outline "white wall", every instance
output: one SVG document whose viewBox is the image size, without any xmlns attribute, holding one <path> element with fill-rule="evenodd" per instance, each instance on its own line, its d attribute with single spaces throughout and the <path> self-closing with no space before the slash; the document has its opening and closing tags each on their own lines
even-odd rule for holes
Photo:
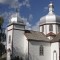
<svg viewBox="0 0 60 60">
<path fill-rule="evenodd" d="M 48 26 L 44 25 L 44 34 L 48 33 L 47 32 L 47 27 Z"/>
<path fill-rule="evenodd" d="M 29 41 L 29 60 L 51 60 L 51 52 L 50 43 L 41 42 L 33 41 Z M 44 55 L 42 56 L 40 56 L 40 49 L 39 51 L 40 45 L 43 45 L 44 49 Z"/>
<path fill-rule="evenodd" d="M 11 26 L 7 27 L 7 60 L 10 60 L 11 59 L 10 55 L 12 51 L 12 47 L 11 49 L 12 45 L 12 34 L 13 30 L 10 30 L 14 27 L 13 26 L 12 24 Z M 9 35 L 11 35 L 11 43 L 9 43 Z M 11 52 L 8 51 L 9 47 L 11 50 Z"/>
<path fill-rule="evenodd" d="M 42 26 L 40 26 L 40 32 L 42 32 Z"/>
<path fill-rule="evenodd" d="M 49 25 L 44 25 L 44 32 L 43 32 L 45 35 L 49 33 Z M 42 26 L 40 26 L 40 32 L 42 32 Z"/>
<path fill-rule="evenodd" d="M 58 33 L 58 29 L 59 29 L 57 24 L 53 24 L 53 33 L 57 34 Z"/>
<path fill-rule="evenodd" d="M 13 52 L 13 57 L 17 56 L 22 57 L 23 57 L 24 60 L 26 59 L 27 60 L 28 56 L 28 43 L 27 39 L 24 34 L 24 31 L 21 30 L 24 30 L 24 26 L 16 25 L 14 25 L 14 29 L 15 29 L 17 30 L 13 30 L 13 25 L 12 25 L 8 27 L 7 28 L 7 33 L 8 31 L 7 36 L 7 50 L 10 48 L 11 50 L 11 52 L 9 52 L 7 51 L 7 60 L 10 60 L 11 57 L 10 56 L 11 53 Z M 9 43 L 9 35 L 11 35 L 11 43 Z M 12 43 L 13 41 L 13 44 Z M 13 46 L 13 49 L 12 47 Z M 13 50 L 13 51 L 12 51 L 12 50 Z"/>
<path fill-rule="evenodd" d="M 51 43 L 51 60 L 54 60 L 56 58 L 56 60 L 59 60 L 59 42 L 54 42 L 56 43 Z M 57 58 L 52 55 L 54 54 L 53 53 L 55 50 L 57 54 Z M 53 59 L 53 57 L 54 57 L 54 58 Z"/>
<path fill-rule="evenodd" d="M 53 26 L 53 31 L 49 31 L 49 25 L 44 25 L 44 32 L 43 32 L 45 35 L 49 33 L 49 32 L 53 32 L 55 34 L 59 33 L 58 32 L 58 25 L 54 24 L 52 24 Z M 42 32 L 42 26 L 40 26 L 40 32 Z"/>
<path fill-rule="evenodd" d="M 55 23 L 53 26 L 53 33 L 57 34 L 56 33 L 57 31 L 56 27 L 57 27 Z"/>
<path fill-rule="evenodd" d="M 16 56 L 23 57 L 25 59 L 27 57 L 28 51 L 28 42 L 24 34 L 24 31 L 16 30 L 14 30 L 13 41 L 13 55 Z"/>
</svg>

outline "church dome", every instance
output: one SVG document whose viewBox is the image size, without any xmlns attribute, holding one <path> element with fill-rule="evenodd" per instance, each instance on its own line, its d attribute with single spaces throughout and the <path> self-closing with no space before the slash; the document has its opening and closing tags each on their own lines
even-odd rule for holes
<svg viewBox="0 0 60 60">
<path fill-rule="evenodd" d="M 53 23 L 60 23 L 60 16 L 54 14 L 54 7 L 52 3 L 50 3 L 49 6 L 49 13 L 45 16 L 41 17 L 40 21 L 40 25 L 46 24 L 50 23 L 48 24 Z"/>
<path fill-rule="evenodd" d="M 15 13 L 11 15 L 10 20 L 9 22 L 12 23 L 22 23 L 23 25 L 24 22 L 20 16 L 18 12 L 15 12 Z"/>
</svg>

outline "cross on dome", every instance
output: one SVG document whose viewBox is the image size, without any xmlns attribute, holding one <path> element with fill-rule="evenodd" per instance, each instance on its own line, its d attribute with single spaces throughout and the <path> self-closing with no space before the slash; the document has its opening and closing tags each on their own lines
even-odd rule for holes
<svg viewBox="0 0 60 60">
<path fill-rule="evenodd" d="M 49 4 L 49 13 L 53 13 L 54 9 L 54 6 L 52 2 Z"/>
<path fill-rule="evenodd" d="M 19 5 L 18 0 L 16 0 L 14 4 L 15 8 L 14 6 L 15 12 L 11 15 L 10 19 L 10 23 L 17 23 L 24 24 L 24 22 L 20 15 L 19 10 L 20 6 Z"/>
</svg>

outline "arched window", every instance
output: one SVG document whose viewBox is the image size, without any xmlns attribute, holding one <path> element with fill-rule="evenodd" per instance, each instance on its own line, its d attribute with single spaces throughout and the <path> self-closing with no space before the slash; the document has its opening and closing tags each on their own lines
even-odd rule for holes
<svg viewBox="0 0 60 60">
<path fill-rule="evenodd" d="M 51 23 L 49 26 L 49 31 L 53 31 L 53 25 Z"/>
<path fill-rule="evenodd" d="M 11 41 L 11 35 L 9 35 L 9 44 Z"/>
<path fill-rule="evenodd" d="M 41 56 L 44 55 L 44 48 L 41 44 L 40 49 L 40 54 Z"/>
<path fill-rule="evenodd" d="M 53 60 L 57 60 L 57 53 L 55 49 L 53 52 Z"/>
</svg>

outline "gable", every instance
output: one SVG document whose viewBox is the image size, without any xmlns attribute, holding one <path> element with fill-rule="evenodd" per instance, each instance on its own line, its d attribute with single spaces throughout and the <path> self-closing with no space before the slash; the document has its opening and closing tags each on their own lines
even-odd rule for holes
<svg viewBox="0 0 60 60">
<path fill-rule="evenodd" d="M 51 41 L 51 43 L 55 42 L 59 42 L 60 40 L 60 33 L 58 33 L 55 38 L 54 37 Z"/>
</svg>

